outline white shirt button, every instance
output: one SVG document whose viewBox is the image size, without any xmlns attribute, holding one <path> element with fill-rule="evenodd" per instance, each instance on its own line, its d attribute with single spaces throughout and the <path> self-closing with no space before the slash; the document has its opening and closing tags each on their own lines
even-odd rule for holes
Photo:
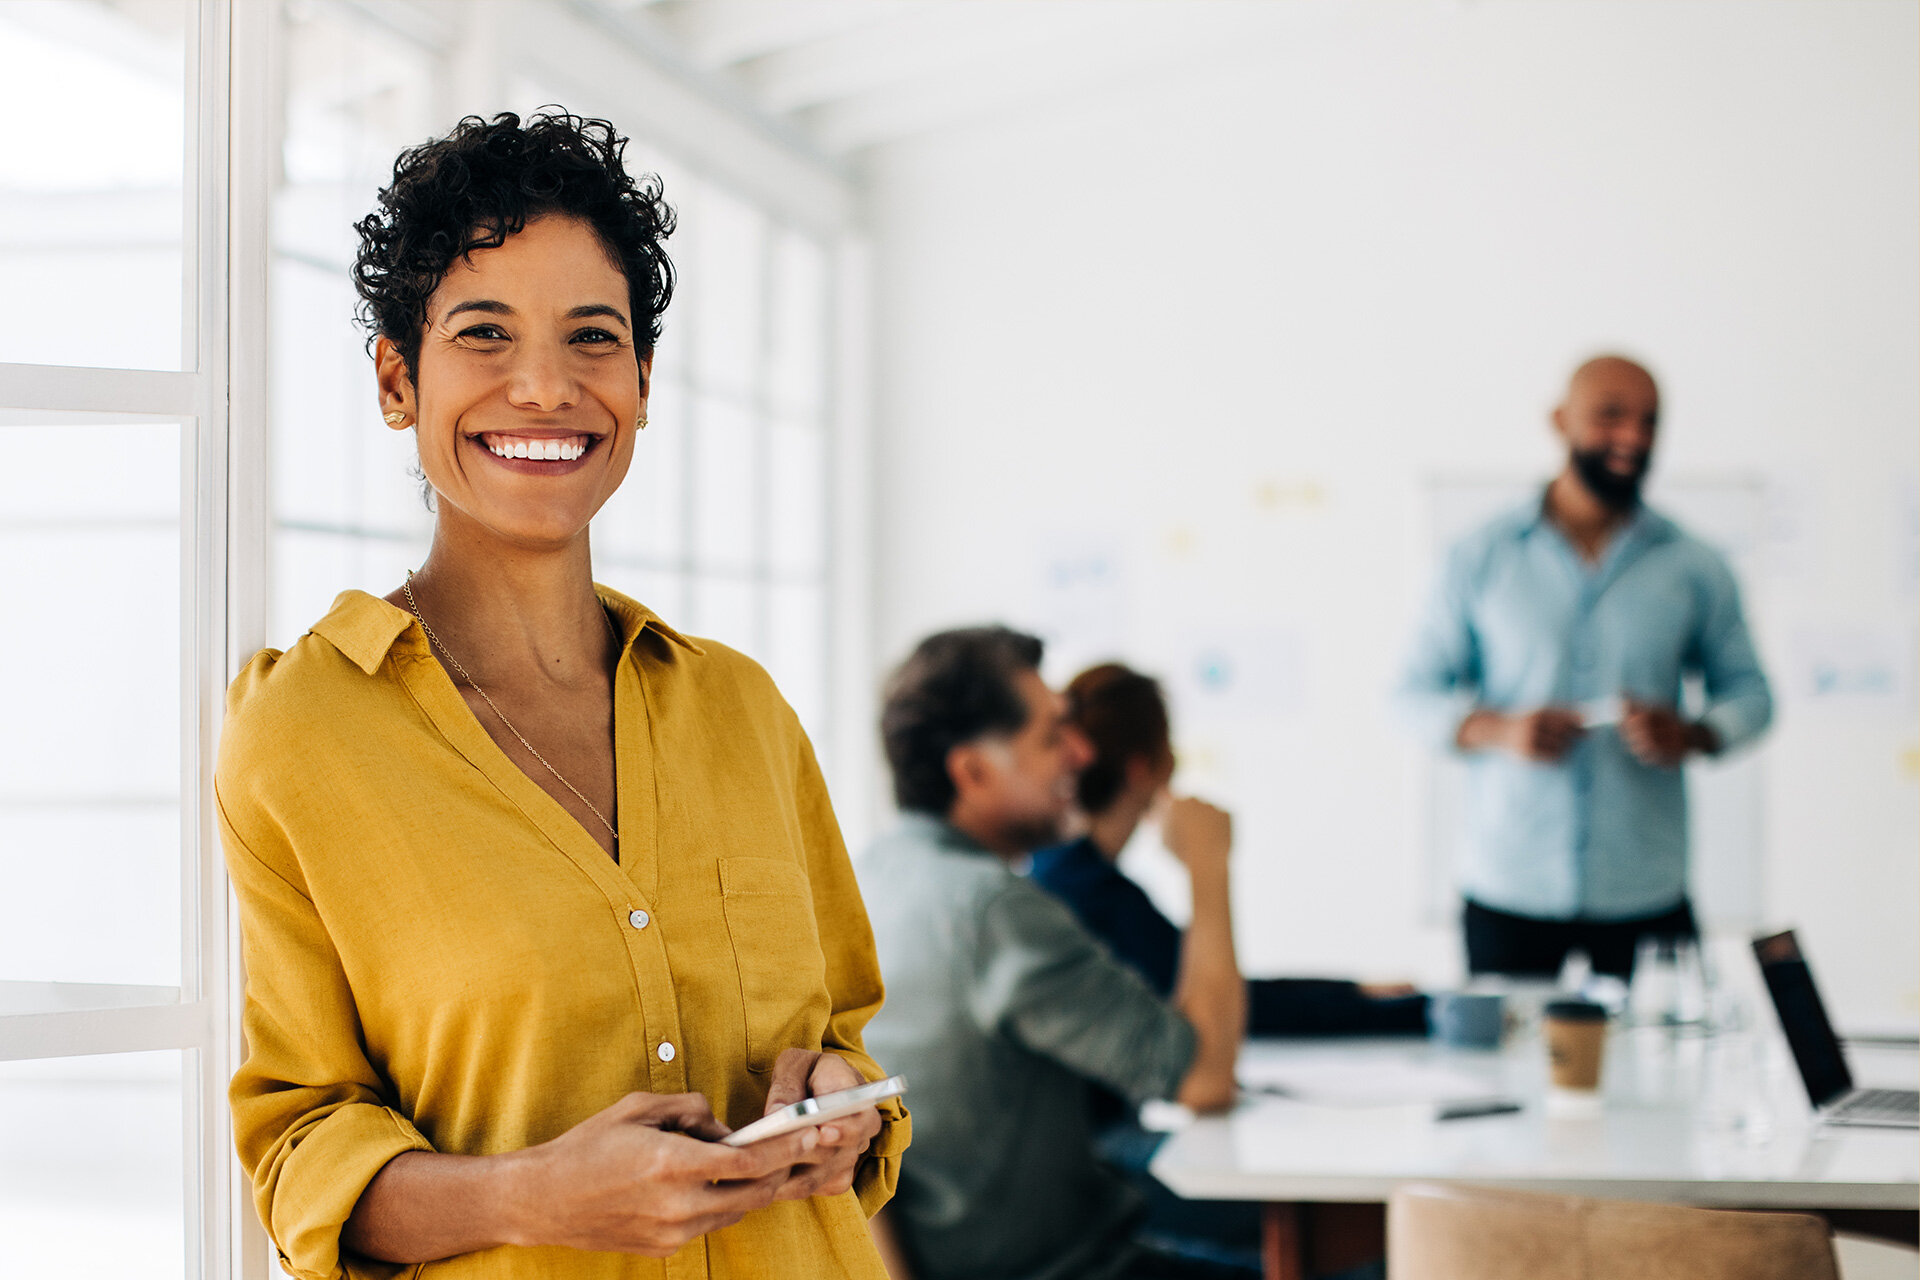
<svg viewBox="0 0 1920 1280">
<path fill-rule="evenodd" d="M 676 1055 L 676 1050 L 672 1043 L 663 1041 L 657 1048 L 657 1057 L 664 1063 L 673 1061 Z"/>
<path fill-rule="evenodd" d="M 649 912 L 637 909 L 630 912 L 628 919 L 631 926 L 637 930 L 646 928 L 650 922 Z"/>
</svg>

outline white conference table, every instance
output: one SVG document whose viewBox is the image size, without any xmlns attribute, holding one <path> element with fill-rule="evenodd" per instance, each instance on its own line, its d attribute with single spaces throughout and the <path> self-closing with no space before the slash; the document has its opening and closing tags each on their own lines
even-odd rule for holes
<svg viewBox="0 0 1920 1280">
<path fill-rule="evenodd" d="M 1537 1031 L 1516 1032 L 1501 1051 L 1451 1049 L 1423 1039 L 1252 1041 L 1242 1051 L 1242 1082 L 1295 1077 L 1341 1093 L 1409 1096 L 1451 1082 L 1522 1103 L 1517 1113 L 1442 1121 L 1429 1101 L 1315 1102 L 1251 1093 L 1228 1115 L 1196 1119 L 1170 1137 L 1151 1163 L 1152 1173 L 1177 1194 L 1192 1199 L 1265 1202 L 1269 1276 L 1298 1275 L 1299 1225 L 1292 1204 L 1385 1201 L 1404 1183 L 1465 1183 L 1590 1196 L 1728 1207 L 1920 1211 L 1920 1136 L 1912 1130 L 1844 1129 L 1816 1124 L 1783 1044 L 1766 1040 L 1744 1086 L 1728 1077 L 1708 1037 L 1660 1028 L 1630 1028 L 1610 1035 L 1600 1094 L 1592 1101 L 1556 1096 L 1547 1086 L 1545 1052 Z M 1849 1048 L 1857 1083 L 1914 1086 L 1920 1060 L 1916 1050 Z M 1742 1129 L 1727 1120 L 1729 1110 L 1765 1120 Z"/>
</svg>

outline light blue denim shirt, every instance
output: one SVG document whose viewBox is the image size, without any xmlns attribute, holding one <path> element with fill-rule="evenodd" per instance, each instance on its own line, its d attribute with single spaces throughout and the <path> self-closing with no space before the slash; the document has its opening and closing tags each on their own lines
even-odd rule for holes
<svg viewBox="0 0 1920 1280">
<path fill-rule="evenodd" d="M 1707 706 L 1701 716 L 1727 751 L 1755 739 L 1772 719 L 1772 697 L 1742 615 L 1736 581 L 1723 557 L 1658 513 L 1642 508 L 1615 534 L 1599 564 L 1586 563 L 1537 501 L 1491 522 L 1451 548 L 1396 693 L 1401 711 L 1434 746 L 1452 750 L 1461 719 L 1478 706 L 1516 713 L 1551 705 L 1575 707 L 1625 694 L 1643 702 L 1680 707 L 1683 677 L 1696 672 L 1703 680 Z M 1461 864 L 1465 896 L 1494 909 L 1541 918 L 1631 919 L 1675 907 L 1687 891 L 1687 808 L 1682 770 L 1650 767 L 1635 761 L 1612 726 L 1590 732 L 1557 764 L 1532 763 L 1493 749 L 1470 753 Z"/>
</svg>

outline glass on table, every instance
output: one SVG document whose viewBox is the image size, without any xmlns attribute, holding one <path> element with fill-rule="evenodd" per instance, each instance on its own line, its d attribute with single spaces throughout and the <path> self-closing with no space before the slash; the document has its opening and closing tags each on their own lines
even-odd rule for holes
<svg viewBox="0 0 1920 1280">
<path fill-rule="evenodd" d="M 1639 938 L 1630 979 L 1628 1006 L 1632 1023 L 1642 1026 L 1666 1024 L 1674 1006 L 1677 978 L 1671 938 L 1648 934 Z"/>
<path fill-rule="evenodd" d="M 1703 1026 L 1707 1020 L 1710 985 L 1704 952 L 1697 937 L 1678 937 L 1673 940 L 1675 977 L 1674 1002 L 1670 1020 L 1679 1025 L 1696 1027 Z"/>
<path fill-rule="evenodd" d="M 1650 934 L 1639 939 L 1628 992 L 1628 1008 L 1633 1024 L 1703 1028 L 1706 1022 L 1709 987 L 1706 963 L 1697 938 Z"/>
<path fill-rule="evenodd" d="M 1706 1042 L 1700 1115 L 1709 1129 L 1738 1135 L 1750 1143 L 1764 1142 L 1772 1132 L 1773 1117 L 1765 1069 L 1766 1045 L 1745 1005 L 1736 998 L 1727 996 L 1713 1000 L 1711 1032 Z"/>
</svg>

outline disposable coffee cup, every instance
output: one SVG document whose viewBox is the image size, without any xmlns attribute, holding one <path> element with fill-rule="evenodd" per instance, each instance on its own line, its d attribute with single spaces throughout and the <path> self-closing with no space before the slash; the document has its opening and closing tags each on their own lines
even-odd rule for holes
<svg viewBox="0 0 1920 1280">
<path fill-rule="evenodd" d="M 1543 1012 L 1543 1032 L 1549 1058 L 1551 1082 L 1558 1089 L 1590 1092 L 1598 1090 L 1606 1032 L 1607 1015 L 1603 1006 L 1585 1001 L 1570 1000 L 1548 1003 Z"/>
</svg>

